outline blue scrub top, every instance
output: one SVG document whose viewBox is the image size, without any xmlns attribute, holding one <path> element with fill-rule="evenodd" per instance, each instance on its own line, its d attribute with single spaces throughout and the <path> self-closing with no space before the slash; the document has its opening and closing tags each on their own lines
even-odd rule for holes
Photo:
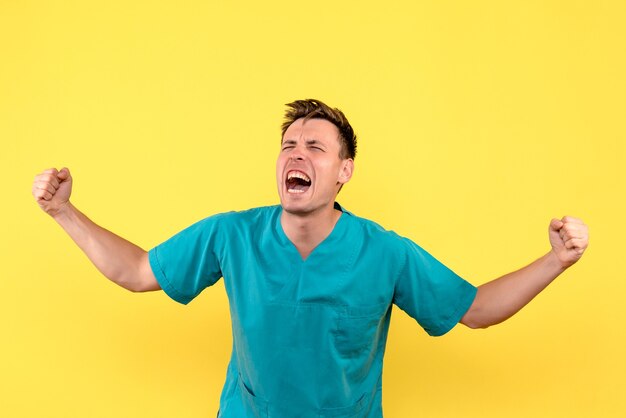
<svg viewBox="0 0 626 418">
<path fill-rule="evenodd" d="M 282 209 L 280 205 L 214 215 L 195 223 L 149 251 L 150 265 L 162 289 L 174 300 L 186 304 L 222 277 L 229 300 L 233 337 L 233 350 L 220 400 L 220 418 L 269 417 L 357 417 L 382 418 L 382 374 L 383 358 L 393 303 L 416 320 L 430 335 L 437 336 L 447 332 L 456 325 L 475 299 L 476 288 L 449 269 L 412 241 L 367 220 L 354 215 L 335 203 L 335 208 L 343 212 L 330 235 L 314 249 L 305 262 L 283 231 L 280 221 Z"/>
</svg>

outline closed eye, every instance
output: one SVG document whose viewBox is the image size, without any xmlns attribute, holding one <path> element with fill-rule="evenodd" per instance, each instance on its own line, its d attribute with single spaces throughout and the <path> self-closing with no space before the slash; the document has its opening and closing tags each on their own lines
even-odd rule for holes
<svg viewBox="0 0 626 418">
<path fill-rule="evenodd" d="M 321 151 L 325 151 L 324 147 L 319 141 L 315 140 L 309 140 L 308 142 L 307 140 L 307 145 L 309 148 Z"/>
</svg>

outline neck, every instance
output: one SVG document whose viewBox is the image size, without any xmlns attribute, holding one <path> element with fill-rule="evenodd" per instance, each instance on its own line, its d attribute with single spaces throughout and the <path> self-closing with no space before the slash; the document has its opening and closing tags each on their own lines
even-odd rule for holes
<svg viewBox="0 0 626 418">
<path fill-rule="evenodd" d="M 286 235 L 297 249 L 303 259 L 307 258 L 313 250 L 318 245 L 330 234 L 341 215 L 341 211 L 334 209 L 334 204 L 321 210 L 306 214 L 297 214 L 288 212 L 283 210 L 281 216 L 281 225 Z"/>
</svg>

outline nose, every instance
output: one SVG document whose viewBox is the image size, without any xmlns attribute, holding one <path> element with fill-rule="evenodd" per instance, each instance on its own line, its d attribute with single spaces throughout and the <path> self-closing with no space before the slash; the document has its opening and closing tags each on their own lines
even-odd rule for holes
<svg viewBox="0 0 626 418">
<path fill-rule="evenodd" d="M 296 161 L 300 161 L 304 160 L 304 155 L 303 151 L 301 147 L 295 147 L 292 151 L 290 157 L 291 160 Z"/>
</svg>

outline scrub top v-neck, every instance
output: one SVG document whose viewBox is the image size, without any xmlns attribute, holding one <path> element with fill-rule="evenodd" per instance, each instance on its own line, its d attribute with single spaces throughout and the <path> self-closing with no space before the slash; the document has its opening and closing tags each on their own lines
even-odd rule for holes
<svg viewBox="0 0 626 418">
<path fill-rule="evenodd" d="M 344 228 L 342 220 L 345 220 L 344 210 L 336 201 L 333 208 L 341 213 L 329 235 L 317 245 L 307 257 L 303 259 L 297 248 L 286 235 L 281 223 L 282 207 L 280 211 L 275 228 L 281 243 L 287 247 L 287 256 L 292 257 L 293 263 L 300 262 L 305 263 L 318 248 L 331 245 L 336 238 L 337 235 L 341 235 Z"/>
<path fill-rule="evenodd" d="M 280 223 L 281 206 L 273 206 L 215 215 L 199 221 L 148 251 L 150 264 L 161 287 L 174 300 L 185 304 L 222 277 L 229 300 L 233 337 L 233 350 L 220 400 L 220 416 L 225 418 L 258 417 L 382 417 L 382 363 L 393 303 L 407 312 L 431 335 L 443 335 L 457 323 L 472 303 L 477 289 L 461 278 L 412 241 L 367 220 L 356 216 L 335 204 L 342 213 L 330 234 L 303 260 L 296 248 L 285 234 Z"/>
</svg>

